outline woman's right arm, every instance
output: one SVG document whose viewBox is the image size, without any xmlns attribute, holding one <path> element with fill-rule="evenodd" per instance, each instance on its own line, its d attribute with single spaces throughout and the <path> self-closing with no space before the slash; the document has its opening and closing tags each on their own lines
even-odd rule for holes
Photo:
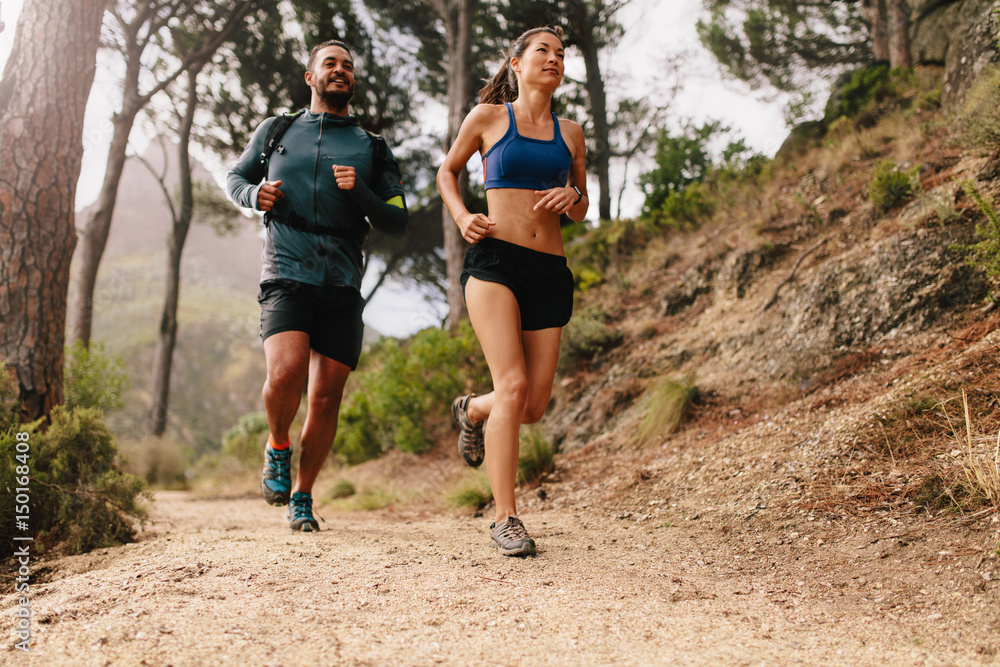
<svg viewBox="0 0 1000 667">
<path fill-rule="evenodd" d="M 480 150 L 484 130 L 490 121 L 491 111 L 490 105 L 477 105 L 464 120 L 455 141 L 449 150 L 437 173 L 436 183 L 443 202 L 451 214 L 466 241 L 474 244 L 487 236 L 495 223 L 485 215 L 470 213 L 464 204 L 458 184 L 458 177 L 472 155 Z"/>
</svg>

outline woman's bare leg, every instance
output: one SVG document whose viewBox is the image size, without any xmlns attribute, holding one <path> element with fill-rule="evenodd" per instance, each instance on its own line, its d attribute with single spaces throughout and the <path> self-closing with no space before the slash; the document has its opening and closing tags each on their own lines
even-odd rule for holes
<svg viewBox="0 0 1000 667">
<path fill-rule="evenodd" d="M 496 507 L 496 522 L 502 522 L 508 516 L 517 515 L 514 491 L 519 445 L 519 429 L 524 409 L 528 386 L 524 352 L 521 337 L 519 308 L 512 292 L 506 286 L 470 278 L 467 283 L 465 293 L 470 320 L 479 340 L 492 376 L 494 391 L 489 395 L 472 399 L 476 404 L 470 417 L 474 420 L 483 413 L 487 403 L 489 420 L 485 430 L 485 460 Z"/>
</svg>

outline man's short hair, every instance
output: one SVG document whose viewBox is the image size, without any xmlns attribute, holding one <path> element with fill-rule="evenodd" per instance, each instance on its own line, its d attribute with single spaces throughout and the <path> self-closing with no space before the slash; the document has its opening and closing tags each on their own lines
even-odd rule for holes
<svg viewBox="0 0 1000 667">
<path fill-rule="evenodd" d="M 324 48 L 331 46 L 337 46 L 345 50 L 353 60 L 353 56 L 350 49 L 347 44 L 339 40 L 331 39 L 314 46 L 310 51 L 306 70 L 311 72 L 315 61 L 317 53 Z"/>
</svg>

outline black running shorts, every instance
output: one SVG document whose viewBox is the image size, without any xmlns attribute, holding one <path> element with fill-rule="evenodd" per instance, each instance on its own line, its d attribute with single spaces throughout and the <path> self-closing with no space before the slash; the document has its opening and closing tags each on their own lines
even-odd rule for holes
<svg viewBox="0 0 1000 667">
<path fill-rule="evenodd" d="M 468 248 L 465 254 L 461 279 L 463 291 L 470 276 L 483 281 L 503 284 L 512 291 L 519 306 L 522 330 L 531 331 L 564 326 L 569 322 L 572 313 L 573 303 L 574 280 L 565 257 L 537 251 L 505 241 L 487 237 Z"/>
<path fill-rule="evenodd" d="M 359 361 L 362 345 L 364 327 L 362 317 L 365 303 L 359 292 L 351 287 L 329 286 L 322 287 L 285 279 L 261 282 L 258 300 L 261 307 L 261 337 L 264 341 L 271 335 L 287 331 L 301 331 L 309 334 L 310 348 L 355 370 Z"/>
</svg>

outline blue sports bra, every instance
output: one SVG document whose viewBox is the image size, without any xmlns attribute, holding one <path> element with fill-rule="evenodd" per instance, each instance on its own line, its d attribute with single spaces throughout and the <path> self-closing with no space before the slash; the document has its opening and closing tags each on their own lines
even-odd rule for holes
<svg viewBox="0 0 1000 667">
<path fill-rule="evenodd" d="M 483 158 L 485 189 L 500 188 L 510 188 L 542 190 L 565 186 L 568 180 L 572 158 L 571 152 L 560 134 L 558 117 L 553 112 L 554 134 L 553 140 L 541 140 L 521 136 L 517 130 L 514 112 L 510 103 L 506 103 L 509 120 L 509 126 L 504 136 L 486 152 Z"/>
</svg>

